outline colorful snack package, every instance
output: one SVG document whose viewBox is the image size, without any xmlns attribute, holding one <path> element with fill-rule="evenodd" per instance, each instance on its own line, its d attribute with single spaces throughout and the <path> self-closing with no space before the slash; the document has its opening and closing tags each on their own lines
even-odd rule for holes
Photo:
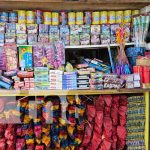
<svg viewBox="0 0 150 150">
<path fill-rule="evenodd" d="M 112 43 L 117 43 L 116 38 L 116 32 L 119 27 L 119 24 L 112 24 L 111 27 L 111 43 L 114 44 Z"/>
<path fill-rule="evenodd" d="M 91 45 L 99 45 L 100 43 L 100 35 L 91 35 Z"/>
<path fill-rule="evenodd" d="M 70 38 L 70 46 L 76 46 L 80 45 L 80 41 L 79 34 L 73 35 L 71 33 Z"/>
<path fill-rule="evenodd" d="M 125 41 L 126 43 L 130 42 L 131 36 L 131 23 L 125 23 L 124 26 L 125 37 Z"/>
<path fill-rule="evenodd" d="M 26 24 L 16 24 L 16 33 L 19 34 L 26 34 Z"/>
<path fill-rule="evenodd" d="M 22 45 L 26 45 L 27 43 L 27 34 L 17 34 L 17 41 L 16 39 L 17 43 L 17 44 Z"/>
<path fill-rule="evenodd" d="M 101 31 L 101 26 L 99 25 L 91 25 L 91 34 L 94 35 L 100 35 Z"/>
<path fill-rule="evenodd" d="M 16 24 L 14 23 L 6 23 L 6 33 L 16 33 Z"/>
<path fill-rule="evenodd" d="M 76 35 L 77 34 L 81 33 L 82 31 L 81 25 L 71 25 L 70 28 L 70 34 Z"/>
<path fill-rule="evenodd" d="M 83 45 L 90 45 L 90 34 L 85 33 L 81 33 L 80 36 L 80 44 Z"/>
<path fill-rule="evenodd" d="M 37 34 L 38 32 L 38 25 L 36 24 L 28 24 L 27 27 L 27 33 L 30 34 Z"/>
<path fill-rule="evenodd" d="M 90 34 L 91 32 L 91 26 L 89 25 L 82 25 L 81 28 L 82 28 L 81 31 L 82 33 L 86 33 Z"/>
</svg>

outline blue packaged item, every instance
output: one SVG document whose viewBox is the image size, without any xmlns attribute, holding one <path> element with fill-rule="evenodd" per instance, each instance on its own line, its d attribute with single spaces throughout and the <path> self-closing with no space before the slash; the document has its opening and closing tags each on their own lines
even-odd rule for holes
<svg viewBox="0 0 150 150">
<path fill-rule="evenodd" d="M 16 33 L 16 24 L 14 23 L 6 23 L 6 32 L 9 33 Z"/>
<path fill-rule="evenodd" d="M 0 44 L 4 44 L 4 34 L 0 34 Z"/>
<path fill-rule="evenodd" d="M 143 47 L 131 47 L 126 49 L 126 53 L 127 57 L 141 56 L 143 56 L 146 49 Z"/>
<path fill-rule="evenodd" d="M 9 23 L 17 23 L 18 19 L 18 15 L 17 12 L 9 12 Z"/>
<path fill-rule="evenodd" d="M 0 81 L 0 86 L 6 89 L 10 89 L 11 87 L 11 85 L 2 81 Z"/>
<path fill-rule="evenodd" d="M 7 23 L 8 21 L 8 13 L 6 12 L 1 12 L 0 17 L 0 22 L 2 22 Z"/>
<path fill-rule="evenodd" d="M 60 39 L 65 45 L 69 45 L 70 43 L 70 42 L 69 38 L 70 40 L 69 35 L 70 31 L 69 33 L 69 27 L 67 26 L 60 26 Z"/>
</svg>

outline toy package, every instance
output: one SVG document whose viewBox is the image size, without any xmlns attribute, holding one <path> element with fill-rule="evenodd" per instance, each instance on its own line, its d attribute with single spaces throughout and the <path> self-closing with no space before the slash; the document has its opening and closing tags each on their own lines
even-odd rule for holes
<svg viewBox="0 0 150 150">
<path fill-rule="evenodd" d="M 16 33 L 19 34 L 25 34 L 26 32 L 26 24 L 16 24 Z"/>
<path fill-rule="evenodd" d="M 17 39 L 16 40 L 17 44 L 22 45 L 26 45 L 27 43 L 27 34 L 17 34 Z"/>
<path fill-rule="evenodd" d="M 100 43 L 100 35 L 93 34 L 93 36 L 91 33 L 91 45 L 99 45 Z"/>
<path fill-rule="evenodd" d="M 90 32 L 91 28 L 90 25 L 82 25 L 81 28 L 82 28 L 81 32 L 83 33 L 87 33 L 90 34 L 91 30 Z"/>
<path fill-rule="evenodd" d="M 125 23 L 124 26 L 125 37 L 125 41 L 126 43 L 130 42 L 131 34 L 131 23 Z"/>
<path fill-rule="evenodd" d="M 101 27 L 100 25 L 91 25 L 91 34 L 94 35 L 100 35 Z"/>
<path fill-rule="evenodd" d="M 70 34 L 76 35 L 77 34 L 81 33 L 82 32 L 82 28 L 81 25 L 71 25 L 70 28 Z"/>
<path fill-rule="evenodd" d="M 84 20 L 86 25 L 91 25 L 92 21 L 92 16 L 91 12 L 85 12 L 85 16 Z"/>
<path fill-rule="evenodd" d="M 110 25 L 108 24 L 102 24 L 101 27 L 101 44 L 106 44 L 110 43 Z"/>
<path fill-rule="evenodd" d="M 24 69 L 28 69 L 33 67 L 32 60 L 32 46 L 19 46 L 19 66 Z"/>
<path fill-rule="evenodd" d="M 59 27 L 57 26 L 50 26 L 49 29 L 49 41 L 53 43 L 58 41 L 59 39 Z"/>
<path fill-rule="evenodd" d="M 65 45 L 69 45 L 70 44 L 69 35 L 69 27 L 67 26 L 60 26 L 60 40 L 64 42 Z"/>
</svg>

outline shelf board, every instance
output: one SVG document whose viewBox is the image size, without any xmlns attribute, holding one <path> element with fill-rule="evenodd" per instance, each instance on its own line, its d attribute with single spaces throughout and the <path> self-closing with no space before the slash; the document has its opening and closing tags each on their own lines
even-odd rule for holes
<svg viewBox="0 0 150 150">
<path fill-rule="evenodd" d="M 108 44 L 104 44 L 100 45 L 86 45 L 72 46 L 65 46 L 66 49 L 88 49 L 101 48 L 107 48 L 108 46 Z M 119 44 L 110 44 L 110 47 L 115 47 L 119 46 Z M 131 46 L 135 44 L 133 43 L 127 43 L 124 45 L 129 46 Z"/>
<path fill-rule="evenodd" d="M 61 96 L 66 95 L 92 95 L 109 94 L 123 94 L 142 93 L 150 91 L 150 90 L 140 89 L 122 89 L 118 90 L 0 90 L 0 96 L 56 96 L 63 95 Z"/>
<path fill-rule="evenodd" d="M 150 4 L 150 1 L 148 0 L 108 0 L 91 0 L 73 1 L 55 0 L 1 0 L 0 3 L 0 9 L 4 10 L 21 9 L 28 9 L 26 10 L 33 9 L 52 10 L 117 10 L 134 9 L 140 9 Z"/>
</svg>

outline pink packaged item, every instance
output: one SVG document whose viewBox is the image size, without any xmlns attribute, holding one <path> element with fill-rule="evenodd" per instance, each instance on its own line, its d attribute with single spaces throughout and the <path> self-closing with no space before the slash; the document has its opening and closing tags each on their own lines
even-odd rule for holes
<svg viewBox="0 0 150 150">
<path fill-rule="evenodd" d="M 16 70 L 18 69 L 18 65 L 17 52 L 17 45 L 15 44 L 5 44 L 4 47 L 5 52 L 6 56 L 6 67 L 7 71 Z"/>
</svg>

